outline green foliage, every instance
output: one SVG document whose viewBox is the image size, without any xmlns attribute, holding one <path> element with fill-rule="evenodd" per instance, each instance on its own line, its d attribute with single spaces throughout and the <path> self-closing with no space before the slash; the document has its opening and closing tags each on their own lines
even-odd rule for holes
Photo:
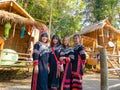
<svg viewBox="0 0 120 90">
<path fill-rule="evenodd" d="M 27 2 L 27 7 L 26 9 L 29 14 L 36 19 L 45 24 L 49 27 L 51 24 L 51 35 L 56 34 L 56 33 L 61 37 L 67 36 L 75 33 L 81 29 L 81 28 L 98 21 L 102 20 L 106 18 L 108 18 L 111 23 L 117 28 L 120 29 L 119 25 L 120 23 L 120 4 L 119 0 L 29 0 L 28 4 Z M 25 0 L 17 0 L 20 5 L 22 6 L 24 2 L 23 1 Z M 50 16 L 52 16 L 51 21 L 50 23 Z M 52 10 L 52 15 L 51 12 L 51 8 Z M 52 4 L 52 8 L 51 6 Z"/>
<path fill-rule="evenodd" d="M 117 23 L 119 23 L 120 17 L 119 18 L 115 18 L 119 15 L 120 9 L 120 4 L 119 0 L 85 0 L 86 6 L 86 7 L 90 9 L 90 8 L 94 8 L 93 9 L 88 11 L 86 9 L 84 10 L 88 12 L 87 13 L 85 12 L 86 13 L 86 17 L 89 17 L 84 21 L 87 22 L 92 22 L 90 23 L 96 22 L 102 20 L 106 18 L 108 18 L 111 24 L 112 23 L 117 29 L 118 27 Z M 90 16 L 88 15 L 93 14 Z"/>
<path fill-rule="evenodd" d="M 83 10 L 84 6 L 84 4 L 82 0 L 29 0 L 28 5 L 27 3 L 27 7 L 26 9 L 29 14 L 36 19 L 41 21 L 43 23 L 49 26 L 50 22 L 50 17 L 51 11 L 50 13 L 51 7 L 51 3 L 52 5 L 52 14 L 51 31 L 51 35 L 58 33 L 60 37 L 62 37 L 73 34 L 74 33 L 79 30 L 80 30 L 81 27 L 80 24 L 82 22 L 81 18 L 82 19 L 81 11 Z M 23 0 L 19 0 L 18 2 L 22 5 L 23 4 Z"/>
<path fill-rule="evenodd" d="M 118 18 L 117 20 L 116 17 L 119 13 L 120 9 L 120 4 L 119 0 L 107 0 L 99 1 L 101 0 L 96 0 L 95 5 L 95 12 L 93 12 L 97 14 L 95 14 L 96 20 L 96 21 L 103 20 L 101 19 L 108 18 L 111 24 L 112 23 L 117 29 L 118 27 L 116 23 L 118 22 Z"/>
</svg>

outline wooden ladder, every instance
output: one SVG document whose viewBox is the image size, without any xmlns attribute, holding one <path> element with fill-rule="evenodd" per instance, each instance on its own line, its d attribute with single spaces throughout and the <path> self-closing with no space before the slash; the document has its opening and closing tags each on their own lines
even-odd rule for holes
<svg viewBox="0 0 120 90">
<path fill-rule="evenodd" d="M 111 64 L 112 68 L 108 69 L 110 71 L 115 71 L 120 78 L 120 65 L 117 60 L 117 58 L 114 58 L 118 56 L 119 55 L 112 55 L 107 58 L 107 59 L 110 64 Z"/>
</svg>

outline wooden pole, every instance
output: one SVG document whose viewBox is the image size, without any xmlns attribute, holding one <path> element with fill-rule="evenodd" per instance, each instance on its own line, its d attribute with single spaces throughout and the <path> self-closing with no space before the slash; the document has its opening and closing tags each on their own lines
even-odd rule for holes
<svg viewBox="0 0 120 90">
<path fill-rule="evenodd" d="M 101 90 L 108 90 L 108 68 L 106 54 L 106 49 L 104 48 L 103 47 L 100 51 L 100 61 L 101 75 Z"/>
</svg>

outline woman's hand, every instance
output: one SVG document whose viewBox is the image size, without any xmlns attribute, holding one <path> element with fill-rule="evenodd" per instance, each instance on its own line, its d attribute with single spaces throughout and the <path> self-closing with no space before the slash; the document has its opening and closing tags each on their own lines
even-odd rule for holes
<svg viewBox="0 0 120 90">
<path fill-rule="evenodd" d="M 38 70 L 38 65 L 35 65 L 34 68 L 34 72 L 37 73 L 38 73 L 39 69 Z"/>
<path fill-rule="evenodd" d="M 59 60 L 61 61 L 65 60 L 66 57 L 60 57 Z"/>
<path fill-rule="evenodd" d="M 48 67 L 48 73 L 50 73 L 50 67 Z"/>
</svg>

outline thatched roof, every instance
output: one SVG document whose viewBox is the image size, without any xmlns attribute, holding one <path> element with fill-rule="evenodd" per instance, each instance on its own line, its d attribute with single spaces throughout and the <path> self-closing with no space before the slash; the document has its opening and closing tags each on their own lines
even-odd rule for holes
<svg viewBox="0 0 120 90">
<path fill-rule="evenodd" d="M 109 28 L 109 30 L 112 30 L 116 33 L 120 34 L 120 31 L 119 31 L 112 26 L 111 25 L 107 19 L 105 19 L 103 20 L 88 26 L 84 28 L 79 32 L 78 33 L 82 35 L 85 34 L 92 32 L 96 30 L 102 29 L 104 27 Z"/>
<path fill-rule="evenodd" d="M 98 22 L 91 25 L 85 27 L 80 31 L 76 33 L 77 34 L 83 35 L 89 33 L 90 33 L 96 30 L 102 29 L 104 27 L 109 28 L 109 30 L 111 30 L 118 34 L 120 34 L 120 31 L 113 27 L 107 19 L 103 19 L 105 20 L 102 20 Z M 74 34 L 73 34 L 68 37 L 68 38 L 72 38 L 75 34 Z"/>
<path fill-rule="evenodd" d="M 32 24 L 32 26 L 35 22 L 36 23 L 34 19 L 21 7 L 14 1 L 12 0 L 1 0 L 0 3 L 0 21 L 2 22 L 6 22 L 4 23 L 9 22 L 15 22 L 17 24 Z"/>
<path fill-rule="evenodd" d="M 2 10 L 0 10 L 0 20 L 2 23 L 5 22 L 15 22 L 17 24 L 21 24 L 19 25 L 24 24 L 32 24 L 33 26 L 34 22 L 34 21 L 31 20 L 31 19 L 23 17 L 19 15 L 12 13 Z"/>
<path fill-rule="evenodd" d="M 4 23 L 9 22 L 15 22 L 17 24 L 21 24 L 19 25 L 23 24 L 27 25 L 30 24 L 35 26 L 40 29 L 45 28 L 46 30 L 46 26 L 38 21 L 34 20 L 34 18 L 33 18 L 20 6 L 13 0 L 0 0 L 0 22 Z"/>
<path fill-rule="evenodd" d="M 3 10 L 14 13 L 19 15 L 30 19 L 34 21 L 34 20 L 26 11 L 13 0 L 0 0 L 0 9 Z"/>
</svg>

